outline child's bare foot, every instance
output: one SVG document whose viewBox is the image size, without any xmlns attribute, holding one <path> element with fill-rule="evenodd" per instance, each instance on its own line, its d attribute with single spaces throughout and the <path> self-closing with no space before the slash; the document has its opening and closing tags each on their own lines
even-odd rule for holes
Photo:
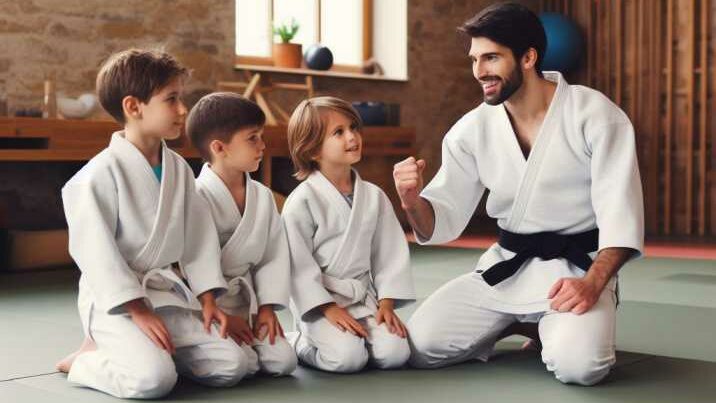
<svg viewBox="0 0 716 403">
<path fill-rule="evenodd" d="M 60 371 L 68 374 L 76 357 L 82 353 L 96 350 L 96 345 L 94 341 L 90 338 L 86 337 L 78 350 L 72 353 L 60 361 L 56 365 L 56 369 Z"/>
</svg>

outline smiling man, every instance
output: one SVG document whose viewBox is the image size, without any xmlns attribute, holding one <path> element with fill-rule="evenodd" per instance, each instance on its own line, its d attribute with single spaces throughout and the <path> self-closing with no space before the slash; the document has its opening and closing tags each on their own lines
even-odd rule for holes
<svg viewBox="0 0 716 403">
<path fill-rule="evenodd" d="M 448 282 L 428 298 L 415 313 L 408 324 L 412 346 L 411 364 L 418 367 L 434 368 L 474 359 L 487 360 L 496 342 L 505 332 L 523 324 L 537 324 L 544 364 L 561 382 L 591 385 L 603 380 L 615 362 L 615 332 L 617 272 L 627 260 L 639 256 L 643 248 L 643 200 L 632 125 L 627 116 L 603 94 L 583 86 L 569 85 L 558 72 L 542 72 L 540 68 L 547 44 L 544 29 L 535 13 L 518 4 L 496 4 L 480 12 L 459 29 L 471 39 L 469 54 L 474 74 L 484 94 L 484 103 L 462 117 L 443 138 L 441 168 L 424 190 L 422 174 L 426 162 L 411 157 L 395 165 L 394 179 L 403 207 L 421 244 L 442 244 L 458 237 L 467 225 L 486 189 L 490 189 L 486 212 L 499 222 L 500 240 L 482 255 L 475 270 Z"/>
</svg>

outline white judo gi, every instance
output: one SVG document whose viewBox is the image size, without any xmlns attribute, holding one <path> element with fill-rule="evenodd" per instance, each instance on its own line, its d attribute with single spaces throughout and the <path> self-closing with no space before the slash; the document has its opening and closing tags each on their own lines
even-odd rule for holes
<svg viewBox="0 0 716 403">
<path fill-rule="evenodd" d="M 247 372 L 247 357 L 233 340 L 220 338 L 215 326 L 208 335 L 203 327 L 200 304 L 196 296 L 210 290 L 218 294 L 227 289 L 219 265 L 219 247 L 207 208 L 195 190 L 193 173 L 183 158 L 162 144 L 162 179 L 160 184 L 146 158 L 119 132 L 113 134 L 109 147 L 97 155 L 66 183 L 61 193 L 69 229 L 69 251 L 82 273 L 79 286 L 78 306 L 85 333 L 96 342 L 97 350 L 77 355 L 68 376 L 69 381 L 91 387 L 121 398 L 154 398 L 167 394 L 175 384 L 178 372 L 199 382 L 215 386 L 229 386 L 238 382 Z M 123 304 L 142 297 L 165 323 L 177 351 L 174 357 L 154 344 L 131 319 Z M 179 276 L 185 276 L 188 287 Z"/>
<path fill-rule="evenodd" d="M 379 368 L 394 368 L 402 366 L 407 360 L 410 352 L 407 340 L 390 333 L 385 323 L 378 325 L 375 319 L 378 301 L 384 298 L 394 298 L 396 309 L 415 299 L 407 242 L 387 196 L 375 185 L 362 181 L 357 172 L 353 171 L 355 180 L 352 206 L 320 171 L 315 171 L 291 193 L 284 206 L 282 215 L 289 243 L 292 267 L 291 306 L 300 334 L 295 346 L 300 362 L 330 372 L 352 372 L 360 370 L 369 362 Z M 343 307 L 364 326 L 370 336 L 365 340 L 348 332 L 343 332 L 330 323 L 316 308 L 332 301 Z"/>
<path fill-rule="evenodd" d="M 632 248 L 641 254 L 643 247 L 643 204 L 633 128 L 627 116 L 603 94 L 583 86 L 569 85 L 558 72 L 544 72 L 545 78 L 557 83 L 556 91 L 529 157 L 525 159 L 503 104 L 492 106 L 484 103 L 464 116 L 452 127 L 443 140 L 441 169 L 420 195 L 431 203 L 435 216 L 435 226 L 431 239 L 418 239 L 423 244 L 441 244 L 457 238 L 466 226 L 485 190 L 490 189 L 486 207 L 488 215 L 497 219 L 501 229 L 520 234 L 547 232 L 574 234 L 599 228 L 598 250 L 611 247 Z M 542 357 L 548 369 L 562 382 L 594 384 L 605 376 L 615 361 L 615 340 L 616 277 L 610 280 L 595 306 L 584 315 L 551 311 L 548 291 L 562 277 L 584 277 L 586 272 L 563 258 L 548 260 L 533 258 L 526 261 L 516 274 L 493 286 L 487 284 L 481 274 L 494 264 L 512 258 L 516 254 L 494 243 L 480 258 L 475 271 L 450 281 L 428 298 L 412 317 L 408 326 L 413 347 L 411 363 L 419 367 L 436 367 L 476 358 L 486 361 L 500 332 L 514 321 L 539 322 L 539 331 L 543 346 Z"/>
<path fill-rule="evenodd" d="M 228 284 L 228 292 L 217 300 L 218 306 L 228 314 L 241 316 L 251 324 L 260 306 L 272 304 L 275 310 L 281 310 L 288 306 L 290 287 L 290 260 L 285 232 L 270 189 L 246 176 L 246 190 L 244 214 L 240 212 L 230 191 L 220 177 L 205 163 L 197 180 L 197 190 L 207 202 L 218 233 L 221 249 L 221 265 L 223 274 Z M 241 345 L 250 359 L 249 372 L 254 373 L 260 369 L 264 372 L 276 376 L 290 374 L 296 368 L 297 360 L 293 347 L 283 338 L 278 336 L 272 346 L 267 336 L 262 340 L 256 339 L 253 346 Z"/>
</svg>

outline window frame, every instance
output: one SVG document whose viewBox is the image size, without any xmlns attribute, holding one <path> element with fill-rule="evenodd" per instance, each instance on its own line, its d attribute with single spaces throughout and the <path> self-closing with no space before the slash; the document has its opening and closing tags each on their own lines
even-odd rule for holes
<svg viewBox="0 0 716 403">
<path fill-rule="evenodd" d="M 373 55 L 373 0 L 362 0 L 363 15 L 362 22 L 363 31 L 362 34 L 362 43 L 363 53 L 362 58 L 363 62 L 369 60 Z M 273 65 L 273 44 L 275 43 L 272 28 L 274 16 L 274 0 L 269 0 L 269 19 L 268 24 L 269 28 L 270 48 L 271 55 L 266 57 L 235 54 L 235 63 L 245 65 L 269 66 Z M 330 70 L 345 72 L 358 73 L 362 72 L 362 65 L 342 64 L 334 64 Z M 316 5 L 316 30 L 318 37 L 316 43 L 321 43 L 321 2 L 324 0 L 313 0 Z M 237 2 L 243 0 L 234 0 Z"/>
</svg>

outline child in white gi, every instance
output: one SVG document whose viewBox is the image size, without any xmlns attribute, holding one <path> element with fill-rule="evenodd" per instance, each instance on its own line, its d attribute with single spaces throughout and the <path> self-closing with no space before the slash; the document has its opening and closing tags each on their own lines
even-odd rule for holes
<svg viewBox="0 0 716 403">
<path fill-rule="evenodd" d="M 256 104 L 235 93 L 213 93 L 204 97 L 194 106 L 187 120 L 187 134 L 206 162 L 197 180 L 197 188 L 208 204 L 219 238 L 221 249 L 221 268 L 230 290 L 216 301 L 218 305 L 228 316 L 228 332 L 242 347 L 249 358 L 249 372 L 253 374 L 260 369 L 265 373 L 276 376 L 291 374 L 297 365 L 295 353 L 284 337 L 283 330 L 274 311 L 288 306 L 290 265 L 287 241 L 271 190 L 250 178 L 249 173 L 257 170 L 265 148 L 262 138 L 265 115 Z"/>
<path fill-rule="evenodd" d="M 155 398 L 168 394 L 177 380 L 177 372 L 204 384 L 214 386 L 232 386 L 247 373 L 247 356 L 232 339 L 226 337 L 227 316 L 216 307 L 215 297 L 226 290 L 218 259 L 218 242 L 207 210 L 195 189 L 193 173 L 184 159 L 166 147 L 165 140 L 179 137 L 187 111 L 180 98 L 188 71 L 167 53 L 132 49 L 112 55 L 102 67 L 97 78 L 97 89 L 101 104 L 125 129 L 113 134 L 109 146 L 92 159 L 64 186 L 62 193 L 70 240 L 69 251 L 82 273 L 79 286 L 78 306 L 86 337 L 80 349 L 57 364 L 58 369 L 68 373 L 68 380 L 122 398 Z"/>
<path fill-rule="evenodd" d="M 289 147 L 299 180 L 304 180 L 292 193 L 285 203 L 282 215 L 288 238 L 292 265 L 292 310 L 300 332 L 290 335 L 300 362 L 323 370 L 343 373 L 359 371 L 368 363 L 383 369 L 401 367 L 410 355 L 406 329 L 393 309 L 415 299 L 407 242 L 389 200 L 380 188 L 363 180 L 351 166 L 360 161 L 362 147 L 361 120 L 356 111 L 345 101 L 331 97 L 320 97 L 303 101 L 293 113 L 288 126 Z"/>
</svg>

